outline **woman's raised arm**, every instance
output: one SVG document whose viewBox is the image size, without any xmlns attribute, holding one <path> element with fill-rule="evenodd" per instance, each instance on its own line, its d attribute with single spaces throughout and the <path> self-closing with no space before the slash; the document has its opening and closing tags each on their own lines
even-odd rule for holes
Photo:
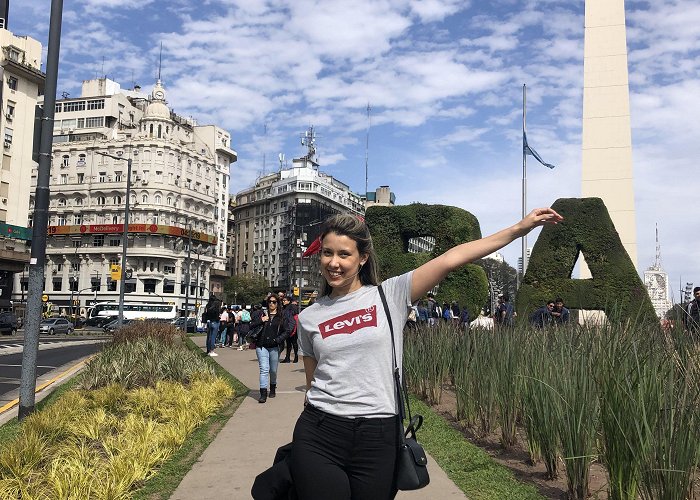
<svg viewBox="0 0 700 500">
<path fill-rule="evenodd" d="M 484 238 L 455 246 L 439 256 L 429 261 L 414 271 L 412 280 L 411 301 L 413 302 L 423 297 L 425 293 L 433 288 L 451 272 L 459 267 L 484 257 L 505 246 L 516 239 L 525 235 L 536 227 L 548 224 L 555 224 L 563 220 L 559 214 L 550 208 L 540 208 L 532 211 L 523 219 L 514 225 Z"/>
</svg>

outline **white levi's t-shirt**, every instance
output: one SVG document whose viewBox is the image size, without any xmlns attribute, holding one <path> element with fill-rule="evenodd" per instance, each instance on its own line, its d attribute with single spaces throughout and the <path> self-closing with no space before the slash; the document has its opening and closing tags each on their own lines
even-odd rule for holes
<svg viewBox="0 0 700 500">
<path fill-rule="evenodd" d="M 335 298 L 325 296 L 299 314 L 299 349 L 302 356 L 313 357 L 318 361 L 311 387 L 307 394 L 308 402 L 326 413 L 346 417 L 389 417 L 397 414 L 393 365 L 391 334 L 377 286 L 366 285 L 344 296 Z M 382 284 L 391 313 L 396 345 L 398 366 L 402 367 L 403 330 L 410 308 L 412 272 L 386 280 Z"/>
</svg>

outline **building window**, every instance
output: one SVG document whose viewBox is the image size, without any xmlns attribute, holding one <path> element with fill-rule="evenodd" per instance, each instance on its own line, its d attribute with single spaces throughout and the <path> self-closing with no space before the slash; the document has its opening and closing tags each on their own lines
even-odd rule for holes
<svg viewBox="0 0 700 500">
<path fill-rule="evenodd" d="M 115 182 L 122 182 L 122 172 L 120 171 L 115 171 L 114 175 L 115 177 Z"/>
<path fill-rule="evenodd" d="M 63 155 L 62 158 L 62 167 L 68 167 L 70 158 L 69 155 Z"/>
<path fill-rule="evenodd" d="M 79 225 L 83 224 L 83 215 L 81 214 L 75 214 L 74 217 L 74 223 L 75 225 Z"/>
<path fill-rule="evenodd" d="M 175 272 L 175 266 L 164 265 L 164 274 L 174 274 Z"/>
<path fill-rule="evenodd" d="M 93 247 L 100 247 L 104 246 L 104 235 L 94 235 L 93 238 Z"/>
<path fill-rule="evenodd" d="M 103 196 L 98 196 L 97 199 L 97 205 L 98 205 L 102 206 L 106 204 L 106 198 Z"/>
<path fill-rule="evenodd" d="M 164 280 L 163 287 L 163 293 L 166 294 L 170 294 L 174 293 L 175 289 L 174 285 L 174 281 L 170 280 Z"/>
<path fill-rule="evenodd" d="M 122 203 L 122 197 L 119 195 L 113 197 L 113 203 L 119 205 Z"/>
<path fill-rule="evenodd" d="M 13 135 L 13 129 L 9 127 L 5 127 L 4 137 L 4 141 L 11 144 L 12 143 Z"/>
<path fill-rule="evenodd" d="M 71 271 L 74 272 L 79 272 L 80 270 L 80 262 L 71 262 Z M 78 240 L 75 242 L 79 244 L 77 245 L 80 246 L 80 241 Z"/>
<path fill-rule="evenodd" d="M 68 184 L 68 174 L 61 174 L 60 177 L 60 182 L 63 186 L 64 185 Z"/>
<path fill-rule="evenodd" d="M 148 203 L 148 196 L 147 194 L 143 194 L 142 197 L 142 203 Z"/>
<path fill-rule="evenodd" d="M 53 285 L 52 289 L 55 293 L 56 292 L 62 291 L 62 280 L 58 279 L 54 279 L 53 281 Z"/>
<path fill-rule="evenodd" d="M 61 226 L 66 225 L 66 216 L 62 214 L 59 214 L 57 218 L 57 225 Z"/>
<path fill-rule="evenodd" d="M 162 199 L 161 195 L 155 195 L 155 202 L 156 204 L 160 204 L 162 203 Z"/>
<path fill-rule="evenodd" d="M 112 247 L 117 247 L 121 246 L 121 239 L 114 239 L 114 238 L 109 240 L 109 246 Z"/>
<path fill-rule="evenodd" d="M 79 197 L 75 198 L 75 205 L 78 206 L 82 206 L 83 204 L 83 199 Z"/>
<path fill-rule="evenodd" d="M 77 176 L 77 183 L 79 184 L 83 184 L 84 182 L 84 174 L 82 173 L 78 173 Z"/>
<path fill-rule="evenodd" d="M 95 100 L 88 100 L 87 103 L 87 109 L 89 110 L 104 109 L 105 105 L 105 100 L 103 99 L 97 99 Z"/>
<path fill-rule="evenodd" d="M 18 84 L 18 80 L 17 78 L 13 76 L 9 76 L 7 82 L 8 82 L 8 86 L 10 90 L 17 90 Z"/>
<path fill-rule="evenodd" d="M 109 278 L 108 277 L 107 286 L 107 291 L 109 291 L 113 292 L 117 291 L 117 281 L 113 281 Z"/>
<path fill-rule="evenodd" d="M 61 198 L 58 201 L 58 206 L 61 207 L 65 207 L 67 203 L 66 200 L 67 199 Z"/>
<path fill-rule="evenodd" d="M 132 282 L 127 281 L 124 285 L 125 285 L 125 293 L 132 293 L 136 292 L 136 285 L 135 281 L 130 281 Z"/>
<path fill-rule="evenodd" d="M 144 293 L 155 293 L 156 291 L 156 286 L 157 280 L 153 279 L 148 279 L 144 280 Z"/>
<path fill-rule="evenodd" d="M 85 109 L 85 101 L 76 101 L 72 102 L 68 102 L 64 103 L 64 112 L 79 111 L 84 111 Z"/>
<path fill-rule="evenodd" d="M 99 172 L 99 182 L 106 182 L 107 178 L 107 173 L 105 172 Z"/>
</svg>

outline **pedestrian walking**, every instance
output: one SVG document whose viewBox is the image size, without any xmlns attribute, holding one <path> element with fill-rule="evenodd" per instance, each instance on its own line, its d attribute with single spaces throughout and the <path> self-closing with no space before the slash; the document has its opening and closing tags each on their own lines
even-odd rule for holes
<svg viewBox="0 0 700 500">
<path fill-rule="evenodd" d="M 207 324 L 207 330 L 206 351 L 208 355 L 214 357 L 219 355 L 214 352 L 216 344 L 216 337 L 219 331 L 219 324 L 220 310 L 222 302 L 211 292 L 203 317 L 203 321 Z"/>
<path fill-rule="evenodd" d="M 298 347 L 297 326 L 298 306 L 296 300 L 292 300 L 287 296 L 285 295 L 282 300 L 283 308 L 283 314 L 287 321 L 293 322 L 293 329 L 285 341 L 286 347 L 286 351 L 284 359 L 279 362 L 281 363 L 298 362 Z M 290 355 L 293 349 L 294 359 L 290 361 Z"/>
<path fill-rule="evenodd" d="M 270 295 L 267 300 L 267 312 L 260 310 L 261 314 L 255 314 L 251 322 L 251 329 L 262 325 L 262 330 L 256 343 L 256 353 L 259 365 L 260 377 L 260 394 L 259 403 L 265 403 L 268 397 L 274 398 L 276 396 L 277 374 L 279 359 L 280 346 L 290 334 L 294 324 L 286 320 L 278 304 L 277 295 Z"/>
<path fill-rule="evenodd" d="M 298 497 L 305 500 L 329 499 L 342 500 L 370 499 L 377 500 L 393 499 L 395 495 L 394 470 L 398 448 L 399 422 L 393 373 L 392 338 L 378 289 L 377 262 L 369 231 L 365 223 L 350 214 L 332 216 L 321 229 L 320 269 L 322 277 L 322 291 L 315 304 L 299 313 L 299 345 L 306 376 L 307 393 L 305 407 L 295 426 L 291 456 L 291 471 Z M 534 210 L 520 222 L 491 236 L 459 245 L 412 271 L 386 280 L 381 285 L 391 312 L 394 329 L 397 362 L 400 370 L 402 362 L 403 329 L 411 304 L 422 297 L 452 271 L 497 250 L 541 225 L 559 222 L 562 218 L 550 208 Z"/>
</svg>

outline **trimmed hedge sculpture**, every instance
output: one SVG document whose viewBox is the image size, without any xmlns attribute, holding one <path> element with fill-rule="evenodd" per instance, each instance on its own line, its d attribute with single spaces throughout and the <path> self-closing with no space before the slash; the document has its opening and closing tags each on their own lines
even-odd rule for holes
<svg viewBox="0 0 700 500">
<path fill-rule="evenodd" d="M 556 297 L 562 297 L 568 307 L 577 309 L 604 310 L 611 321 L 642 320 L 657 319 L 645 287 L 625 249 L 603 202 L 600 198 L 572 198 L 558 200 L 551 206 L 565 218 L 559 225 L 544 227 L 533 249 L 526 274 L 518 291 L 516 305 L 521 317 L 527 318 L 529 313 Z M 592 279 L 572 279 L 571 276 L 580 251 L 584 256 L 592 275 Z"/>
<path fill-rule="evenodd" d="M 372 206 L 366 211 L 365 220 L 371 233 L 378 258 L 380 280 L 396 276 L 416 268 L 431 258 L 444 252 L 455 245 L 481 238 L 479 222 L 472 214 L 460 208 L 440 205 L 412 204 L 401 206 Z M 478 265 L 470 264 L 457 271 L 450 273 L 440 284 L 436 298 L 439 303 L 457 301 L 461 307 L 467 307 L 471 319 L 475 318 L 488 297 L 488 283 L 484 270 Z M 408 253 L 409 239 L 420 236 L 433 236 L 437 242 L 432 252 Z"/>
</svg>

